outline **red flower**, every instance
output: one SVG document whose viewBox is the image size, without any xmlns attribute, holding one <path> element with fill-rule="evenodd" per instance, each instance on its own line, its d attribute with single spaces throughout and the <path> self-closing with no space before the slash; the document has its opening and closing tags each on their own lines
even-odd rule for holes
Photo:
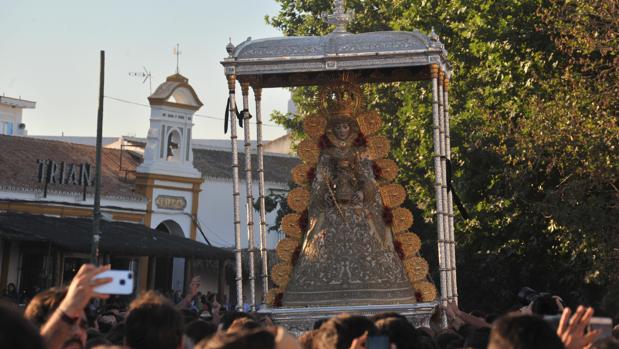
<svg viewBox="0 0 619 349">
<path fill-rule="evenodd" d="M 393 240 L 394 248 L 396 252 L 401 260 L 404 260 L 405 257 L 401 242 L 397 240 Z"/>
<path fill-rule="evenodd" d="M 309 225 L 308 218 L 308 211 L 306 210 L 302 212 L 299 219 L 299 224 L 303 233 L 307 232 L 308 226 Z"/>
<path fill-rule="evenodd" d="M 354 140 L 353 145 L 357 147 L 363 147 L 367 145 L 367 140 L 365 136 L 360 132 L 359 133 L 356 139 Z"/>
<path fill-rule="evenodd" d="M 382 168 L 379 166 L 374 162 L 372 164 L 373 175 L 374 173 L 375 178 L 381 178 L 382 176 Z"/>
<path fill-rule="evenodd" d="M 300 255 L 301 250 L 301 246 L 300 245 L 296 247 L 292 255 L 291 259 L 291 263 L 294 267 L 295 266 L 297 262 Z"/>
<path fill-rule="evenodd" d="M 417 291 L 415 291 L 415 297 L 417 302 L 422 302 L 423 300 L 423 298 L 421 292 Z"/>
<path fill-rule="evenodd" d="M 320 139 L 319 141 L 319 145 L 320 149 L 323 149 L 333 147 L 333 145 L 326 135 L 323 134 Z"/>
<path fill-rule="evenodd" d="M 384 207 L 383 212 L 383 219 L 386 225 L 391 225 L 393 221 L 393 214 L 390 208 L 386 207 Z"/>
<path fill-rule="evenodd" d="M 283 294 L 283 293 L 279 292 L 281 293 L 277 293 L 274 299 L 273 306 L 277 307 L 281 307 L 282 306 Z"/>
<path fill-rule="evenodd" d="M 315 178 L 316 172 L 315 174 L 315 169 L 316 168 L 312 167 L 308 170 L 307 175 L 308 183 L 311 185 L 313 182 Z"/>
</svg>

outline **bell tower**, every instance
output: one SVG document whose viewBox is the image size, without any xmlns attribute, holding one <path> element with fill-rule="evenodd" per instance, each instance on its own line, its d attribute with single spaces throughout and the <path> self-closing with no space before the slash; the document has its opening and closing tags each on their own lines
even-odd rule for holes
<svg viewBox="0 0 619 349">
<path fill-rule="evenodd" d="M 147 201 L 143 224 L 152 228 L 194 240 L 196 239 L 198 204 L 203 179 L 201 174 L 193 165 L 192 136 L 193 118 L 196 111 L 203 105 L 185 77 L 177 73 L 168 77 L 148 98 L 151 107 L 150 122 L 142 163 L 136 170 L 136 191 L 143 194 Z M 159 257 L 140 257 L 138 275 L 138 290 L 157 288 L 180 290 L 183 286 L 185 260 L 181 258 Z"/>
<path fill-rule="evenodd" d="M 147 137 L 147 142 L 144 154 L 144 163 L 137 169 L 137 173 L 145 173 L 195 178 L 202 176 L 193 166 L 193 153 L 191 147 L 193 119 L 194 113 L 203 105 L 192 87 L 188 83 L 188 79 L 178 73 L 168 77 L 148 99 L 151 107 L 150 126 Z"/>
</svg>

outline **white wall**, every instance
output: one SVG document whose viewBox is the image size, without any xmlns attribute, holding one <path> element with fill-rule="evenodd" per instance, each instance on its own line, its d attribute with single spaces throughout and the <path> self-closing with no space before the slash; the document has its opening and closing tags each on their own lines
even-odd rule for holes
<svg viewBox="0 0 619 349">
<path fill-rule="evenodd" d="M 199 223 L 206 236 L 213 245 L 219 247 L 233 247 L 235 243 L 234 232 L 234 227 L 232 187 L 232 181 L 217 179 L 207 178 L 202 185 L 200 195 L 198 215 Z M 246 186 L 243 180 L 240 186 L 242 247 L 247 248 L 247 216 L 245 207 L 246 205 Z M 267 234 L 267 248 L 273 249 L 281 237 L 281 233 L 271 232 Z M 253 210 L 254 218 L 254 228 L 256 247 L 259 247 L 259 211 Z M 288 190 L 287 185 L 280 183 L 270 183 L 265 183 L 267 196 L 270 189 Z M 277 209 L 266 216 L 267 228 L 275 223 L 277 213 Z M 253 189 L 254 203 L 258 198 L 258 181 L 253 181 Z M 203 242 L 205 241 L 199 232 L 197 234 L 197 240 Z"/>
<path fill-rule="evenodd" d="M 19 124 L 22 123 L 22 108 L 13 108 L 9 106 L 4 105 L 0 105 L 0 134 L 16 135 L 19 131 Z"/>
</svg>

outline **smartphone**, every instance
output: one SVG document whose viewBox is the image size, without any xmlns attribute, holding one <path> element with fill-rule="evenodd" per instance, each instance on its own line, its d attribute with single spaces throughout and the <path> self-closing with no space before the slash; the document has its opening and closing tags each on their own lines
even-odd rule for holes
<svg viewBox="0 0 619 349">
<path fill-rule="evenodd" d="M 368 336 L 366 343 L 366 349 L 389 349 L 390 347 L 389 337 L 387 336 Z"/>
<path fill-rule="evenodd" d="M 94 279 L 105 278 L 112 278 L 111 282 L 100 286 L 95 288 L 94 291 L 101 294 L 129 295 L 133 293 L 134 283 L 133 272 L 128 270 L 109 270 L 97 275 Z"/>
<path fill-rule="evenodd" d="M 596 330 L 600 330 L 600 335 L 598 338 L 602 339 L 603 338 L 609 337 L 612 335 L 613 325 L 612 319 L 607 317 L 592 317 L 589 323 L 588 329 L 589 331 Z"/>
</svg>

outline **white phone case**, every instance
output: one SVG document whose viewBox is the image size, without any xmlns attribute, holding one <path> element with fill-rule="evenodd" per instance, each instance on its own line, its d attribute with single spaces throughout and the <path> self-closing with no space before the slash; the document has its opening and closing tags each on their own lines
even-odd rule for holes
<svg viewBox="0 0 619 349">
<path fill-rule="evenodd" d="M 109 294 L 128 295 L 133 293 L 134 280 L 132 271 L 124 270 L 108 270 L 96 276 L 95 279 L 111 277 L 113 279 L 110 283 L 96 287 L 94 291 L 101 294 Z"/>
</svg>

